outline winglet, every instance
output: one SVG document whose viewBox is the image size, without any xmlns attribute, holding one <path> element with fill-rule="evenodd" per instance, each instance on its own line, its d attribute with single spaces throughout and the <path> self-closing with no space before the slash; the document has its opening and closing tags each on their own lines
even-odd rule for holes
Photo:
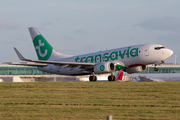
<svg viewBox="0 0 180 120">
<path fill-rule="evenodd" d="M 24 58 L 18 50 L 14 47 L 14 49 L 16 53 L 20 60 L 25 61 L 30 61 L 28 59 Z"/>
</svg>

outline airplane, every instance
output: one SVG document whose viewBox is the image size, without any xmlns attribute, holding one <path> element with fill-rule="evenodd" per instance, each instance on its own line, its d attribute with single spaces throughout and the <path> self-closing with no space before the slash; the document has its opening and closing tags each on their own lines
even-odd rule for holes
<svg viewBox="0 0 180 120">
<path fill-rule="evenodd" d="M 140 80 L 139 82 L 180 82 L 180 73 L 160 73 L 158 74 L 138 74 L 138 76 Z"/>
<path fill-rule="evenodd" d="M 151 64 L 155 64 L 155 66 L 154 70 L 157 71 L 156 65 L 161 64 L 163 64 L 166 59 L 170 57 L 173 53 L 173 51 L 169 49 L 164 47 L 163 45 L 155 44 L 147 44 L 137 45 L 120 48 L 108 50 L 97 52 L 81 55 L 73 56 L 59 53 L 51 46 L 38 30 L 34 27 L 30 27 L 29 30 L 34 46 L 38 59 L 39 60 L 33 60 L 24 58 L 19 51 L 15 48 L 14 49 L 16 53 L 20 60 L 24 61 L 31 62 L 31 64 L 29 63 L 12 63 L 13 65 L 36 66 L 37 66 L 40 71 L 42 71 L 55 74 L 68 75 L 75 75 L 73 76 L 82 75 L 90 75 L 89 80 L 90 81 L 97 81 L 97 78 L 95 74 L 101 74 L 112 73 L 108 77 L 109 82 L 110 81 L 115 81 L 116 78 L 113 74 L 113 72 L 118 70 L 122 70 L 130 74 L 134 73 L 138 73 L 146 70 L 146 65 Z"/>
<path fill-rule="evenodd" d="M 125 71 L 121 70 L 117 73 L 116 78 L 116 80 L 119 81 L 123 81 L 124 77 L 124 75 L 123 77 L 124 72 Z"/>
<path fill-rule="evenodd" d="M 134 74 L 124 74 L 126 75 L 122 74 L 125 72 L 122 70 L 120 71 L 116 74 L 116 80 L 119 81 L 126 82 L 124 81 L 131 82 L 180 82 L 180 73 L 160 73 L 156 74 L 158 73 L 141 74 L 142 73 Z M 125 77 L 127 76 L 131 78 L 131 80 L 126 80 Z"/>
</svg>

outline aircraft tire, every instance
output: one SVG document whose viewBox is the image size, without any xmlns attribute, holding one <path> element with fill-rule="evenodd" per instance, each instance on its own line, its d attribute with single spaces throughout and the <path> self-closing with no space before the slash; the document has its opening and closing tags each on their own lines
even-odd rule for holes
<svg viewBox="0 0 180 120">
<path fill-rule="evenodd" d="M 109 77 L 108 75 L 108 81 L 111 81 L 109 82 L 114 81 L 115 81 L 115 76 L 114 75 L 110 75 Z"/>
<path fill-rule="evenodd" d="M 111 82 L 111 76 L 108 76 L 108 81 Z"/>
<path fill-rule="evenodd" d="M 108 77 L 108 81 L 112 82 L 111 81 L 113 80 L 111 75 L 109 76 Z"/>
<path fill-rule="evenodd" d="M 154 71 L 159 71 L 159 69 L 158 68 L 154 68 Z"/>
<path fill-rule="evenodd" d="M 93 76 L 90 76 L 89 79 L 90 82 L 94 81 L 93 78 Z"/>
<path fill-rule="evenodd" d="M 95 81 L 97 81 L 97 77 L 95 76 L 90 76 L 89 79 L 90 82 Z"/>
<path fill-rule="evenodd" d="M 97 81 L 97 76 L 93 76 L 95 77 L 94 81 Z"/>
<path fill-rule="evenodd" d="M 114 75 L 113 77 L 113 81 L 115 81 L 116 77 Z"/>
</svg>

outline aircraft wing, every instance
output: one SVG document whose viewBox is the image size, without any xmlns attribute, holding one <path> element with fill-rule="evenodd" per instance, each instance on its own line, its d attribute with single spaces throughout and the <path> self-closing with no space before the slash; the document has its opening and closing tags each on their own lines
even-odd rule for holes
<svg viewBox="0 0 180 120">
<path fill-rule="evenodd" d="M 40 64 L 28 64 L 30 65 L 26 64 L 23 64 L 19 63 L 18 65 L 33 66 L 42 66 L 40 67 L 45 66 L 47 66 L 47 64 L 53 64 L 57 66 L 59 66 L 63 68 L 66 67 L 70 67 L 75 69 L 78 68 L 90 69 L 94 67 L 95 63 L 83 63 L 69 62 L 52 61 L 48 61 L 36 60 L 27 59 L 23 57 L 19 51 L 15 48 L 14 49 L 15 51 L 20 60 L 25 61 L 33 62 L 38 63 L 42 63 Z"/>
</svg>

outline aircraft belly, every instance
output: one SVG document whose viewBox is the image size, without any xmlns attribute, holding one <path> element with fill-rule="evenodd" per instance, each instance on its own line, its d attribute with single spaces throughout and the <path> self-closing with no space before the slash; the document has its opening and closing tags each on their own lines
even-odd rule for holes
<svg viewBox="0 0 180 120">
<path fill-rule="evenodd" d="M 76 68 L 78 69 L 71 70 L 71 68 L 64 68 L 60 69 L 57 70 L 59 70 L 58 74 L 66 75 L 77 74 L 83 74 L 83 71 L 80 71 L 83 69 Z"/>
</svg>

